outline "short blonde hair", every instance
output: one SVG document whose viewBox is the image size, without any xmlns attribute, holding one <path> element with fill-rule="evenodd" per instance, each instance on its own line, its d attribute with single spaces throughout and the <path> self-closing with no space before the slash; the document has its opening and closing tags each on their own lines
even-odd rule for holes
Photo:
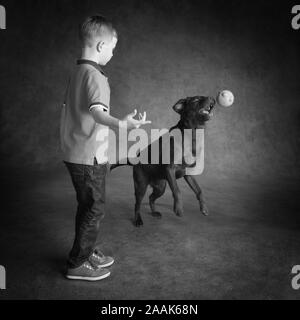
<svg viewBox="0 0 300 320">
<path fill-rule="evenodd" d="M 104 41 L 107 41 L 107 39 L 111 39 L 110 40 L 114 37 L 118 38 L 116 30 L 113 27 L 111 22 L 109 21 L 104 17 L 100 15 L 94 15 L 87 18 L 86 18 L 84 22 L 80 25 L 79 34 L 80 39 L 83 45 L 85 46 L 92 47 L 94 42 L 94 38 L 99 38 Z"/>
</svg>

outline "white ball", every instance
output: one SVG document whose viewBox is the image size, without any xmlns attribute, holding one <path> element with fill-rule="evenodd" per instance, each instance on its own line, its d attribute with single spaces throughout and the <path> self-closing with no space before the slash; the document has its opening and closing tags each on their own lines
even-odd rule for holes
<svg viewBox="0 0 300 320">
<path fill-rule="evenodd" d="M 220 92 L 219 93 L 217 96 L 217 101 L 220 106 L 224 107 L 228 107 L 232 105 L 234 101 L 234 96 L 232 92 L 228 90 L 224 90 Z"/>
</svg>

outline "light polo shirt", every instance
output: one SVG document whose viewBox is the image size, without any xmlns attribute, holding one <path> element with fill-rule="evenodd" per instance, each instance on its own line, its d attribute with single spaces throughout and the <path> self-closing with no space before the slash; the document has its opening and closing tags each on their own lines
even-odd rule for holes
<svg viewBox="0 0 300 320">
<path fill-rule="evenodd" d="M 109 127 L 96 123 L 91 113 L 92 108 L 99 108 L 104 112 L 110 113 L 110 89 L 107 77 L 97 63 L 89 60 L 78 60 L 75 68 L 70 78 L 69 84 L 66 92 L 65 101 L 62 108 L 60 130 L 61 146 L 63 154 L 63 160 L 69 162 L 78 164 L 93 165 L 95 157 L 99 164 L 107 162 L 108 137 Z"/>
</svg>

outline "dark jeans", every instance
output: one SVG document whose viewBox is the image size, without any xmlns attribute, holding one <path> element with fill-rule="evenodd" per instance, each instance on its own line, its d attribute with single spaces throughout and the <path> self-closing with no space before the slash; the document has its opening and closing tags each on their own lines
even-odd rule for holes
<svg viewBox="0 0 300 320">
<path fill-rule="evenodd" d="M 104 208 L 105 200 L 105 179 L 108 168 L 108 164 L 98 164 L 95 158 L 94 166 L 64 162 L 66 165 L 71 177 L 76 194 L 78 204 L 76 216 L 75 231 L 75 237 L 72 249 L 69 255 L 68 264 L 68 268 L 75 268 L 87 261 L 95 249 L 99 232 L 100 222 L 105 214 Z"/>
</svg>

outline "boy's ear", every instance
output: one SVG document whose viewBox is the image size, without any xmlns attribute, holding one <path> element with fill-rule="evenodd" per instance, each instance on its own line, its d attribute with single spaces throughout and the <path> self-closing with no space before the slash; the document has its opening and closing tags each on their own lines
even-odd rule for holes
<svg viewBox="0 0 300 320">
<path fill-rule="evenodd" d="M 178 113 L 180 114 L 184 108 L 184 106 L 186 99 L 181 99 L 173 106 L 173 110 Z"/>
<path fill-rule="evenodd" d="M 98 41 L 96 48 L 99 53 L 100 51 L 101 53 L 102 49 L 104 43 L 105 42 L 101 41 L 99 43 Z"/>
</svg>

